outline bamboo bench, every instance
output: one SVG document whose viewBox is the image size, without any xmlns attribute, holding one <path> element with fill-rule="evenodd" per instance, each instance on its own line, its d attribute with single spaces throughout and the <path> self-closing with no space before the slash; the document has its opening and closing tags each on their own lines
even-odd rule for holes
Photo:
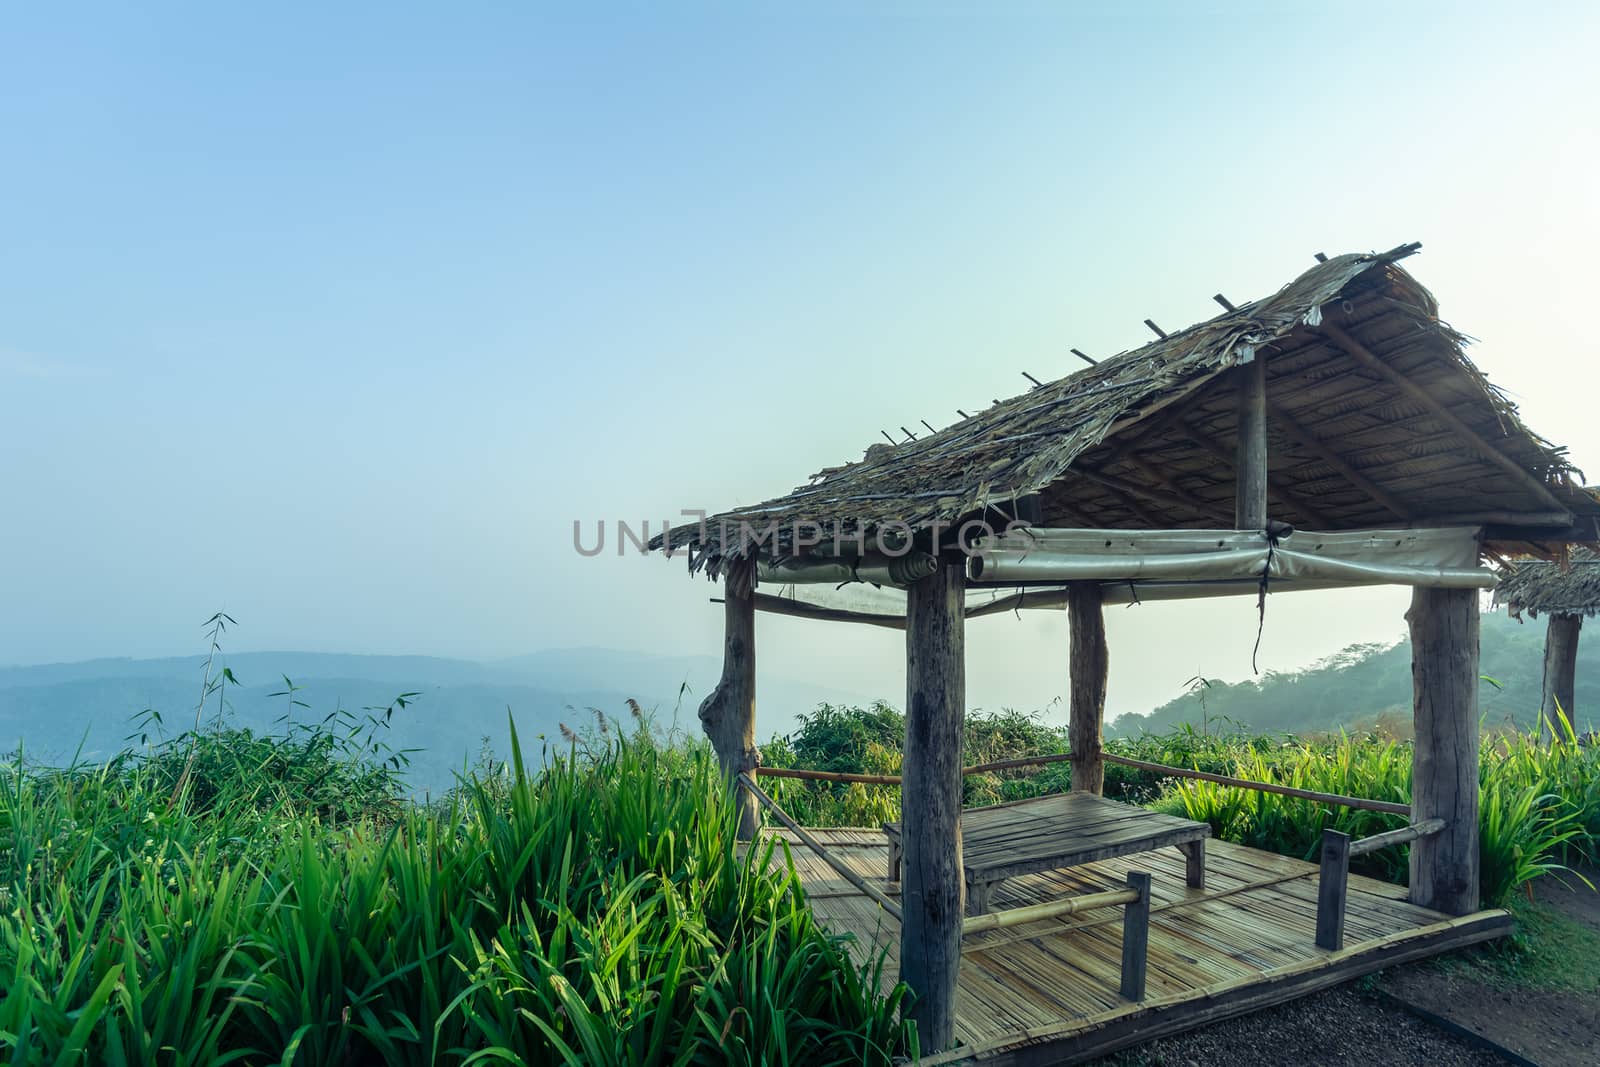
<svg viewBox="0 0 1600 1067">
<path fill-rule="evenodd" d="M 1008 878 L 1174 846 L 1185 855 L 1187 885 L 1203 889 L 1205 842 L 1211 833 L 1208 825 L 1150 811 L 1085 792 L 1075 792 L 1016 801 L 963 811 L 960 822 L 968 915 L 988 913 L 992 887 Z M 902 852 L 900 823 L 887 823 L 882 827 L 889 839 L 889 881 L 900 880 Z"/>
</svg>

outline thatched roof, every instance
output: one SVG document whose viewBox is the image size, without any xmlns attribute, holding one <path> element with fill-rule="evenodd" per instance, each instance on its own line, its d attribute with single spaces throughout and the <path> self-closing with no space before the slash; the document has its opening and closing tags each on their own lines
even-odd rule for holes
<svg viewBox="0 0 1600 1067">
<path fill-rule="evenodd" d="M 1523 611 L 1536 618 L 1540 614 L 1600 615 L 1600 556 L 1587 548 L 1573 548 L 1569 567 L 1563 568 L 1559 563 L 1541 560 L 1520 561 L 1507 567 L 1495 589 L 1494 598 L 1496 605 L 1505 605 L 1513 617 L 1519 617 Z"/>
<path fill-rule="evenodd" d="M 689 551 L 690 568 L 716 576 L 728 559 L 755 554 L 737 526 L 779 524 L 778 548 L 761 548 L 763 559 L 791 554 L 795 524 L 815 523 L 850 536 L 903 523 L 920 533 L 1035 494 L 1044 525 L 1130 529 L 1232 527 L 1236 392 L 1225 372 L 1256 357 L 1267 360 L 1271 517 L 1308 529 L 1355 529 L 1420 521 L 1473 523 L 1507 517 L 1600 514 L 1600 504 L 1577 488 L 1563 452 L 1527 429 L 1511 404 L 1463 355 L 1464 337 L 1439 319 L 1434 298 L 1396 263 L 1420 247 L 1408 244 L 1382 254 L 1347 254 L 1320 262 L 1277 292 L 1038 387 L 918 440 L 871 446 L 862 460 L 826 470 L 786 496 L 714 516 L 702 526 L 673 529 L 669 546 Z M 1433 408 L 1390 378 L 1385 368 L 1426 391 Z M 1369 354 L 1366 362 L 1349 351 L 1352 344 Z"/>
</svg>

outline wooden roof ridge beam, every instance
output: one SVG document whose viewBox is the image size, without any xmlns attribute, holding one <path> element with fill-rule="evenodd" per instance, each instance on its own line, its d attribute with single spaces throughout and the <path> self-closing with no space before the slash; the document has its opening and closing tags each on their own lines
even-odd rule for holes
<svg viewBox="0 0 1600 1067">
<path fill-rule="evenodd" d="M 1325 529 L 1331 529 L 1336 525 L 1329 516 L 1292 493 L 1275 484 L 1269 476 L 1267 488 L 1268 494 L 1282 504 L 1300 512 Z M 1219 444 L 1197 428 L 1185 418 L 1179 418 L 1175 423 L 1188 437 L 1227 466 L 1232 471 L 1236 458 Z"/>
<path fill-rule="evenodd" d="M 1408 511 L 1398 499 L 1377 485 L 1350 465 L 1329 446 L 1304 427 L 1269 396 L 1267 403 L 1269 415 L 1287 435 L 1319 458 L 1352 485 L 1366 493 L 1369 497 L 1402 519 L 1409 518 Z"/>
<path fill-rule="evenodd" d="M 1558 510 L 1570 512 L 1570 508 L 1552 493 L 1549 487 L 1523 467 L 1500 451 L 1425 390 L 1390 366 L 1337 325 L 1325 319 L 1320 327 L 1321 331 L 1352 357 L 1398 388 L 1432 415 L 1456 431 L 1486 459 L 1503 470 L 1528 489 L 1544 504 Z"/>
</svg>

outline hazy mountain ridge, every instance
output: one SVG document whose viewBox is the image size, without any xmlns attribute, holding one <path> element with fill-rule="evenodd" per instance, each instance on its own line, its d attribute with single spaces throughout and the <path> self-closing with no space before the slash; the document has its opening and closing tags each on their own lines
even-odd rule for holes
<svg viewBox="0 0 1600 1067">
<path fill-rule="evenodd" d="M 1309 733 L 1387 725 L 1405 733 L 1411 720 L 1412 683 L 1410 643 L 1404 639 L 1395 644 L 1352 645 L 1299 672 L 1265 673 L 1260 679 L 1198 687 L 1145 714 L 1120 715 L 1110 726 L 1110 732 L 1122 735 L 1163 731 L 1181 723 L 1229 726 L 1221 720 L 1251 731 Z M 1536 721 L 1541 697 L 1545 619 L 1519 622 L 1500 613 L 1483 616 L 1480 643 L 1480 673 L 1487 679 L 1480 687 L 1480 714 L 1486 726 L 1530 726 Z M 1580 641 L 1575 700 L 1579 730 L 1600 726 L 1600 632 Z"/>
<path fill-rule="evenodd" d="M 473 762 L 487 737 L 500 755 L 508 750 L 508 711 L 525 741 L 557 736 L 562 723 L 580 729 L 594 725 L 594 708 L 617 720 L 629 718 L 628 699 L 636 699 L 660 727 L 697 728 L 695 709 L 721 672 L 715 657 L 667 657 L 591 648 L 547 651 L 487 662 L 431 657 L 292 652 L 247 652 L 218 655 L 214 670 L 227 665 L 240 684 L 226 687 L 228 722 L 262 732 L 282 732 L 289 699 L 280 695 L 285 674 L 301 689 L 294 696 L 310 707 L 293 709 L 297 721 L 317 721 L 341 707 L 360 716 L 366 708 L 384 709 L 403 692 L 418 692 L 415 702 L 395 714 L 384 739 L 395 749 L 415 749 L 409 779 L 416 789 L 437 791 L 452 784 L 454 773 Z M 0 746 L 12 750 L 20 742 L 30 758 L 46 763 L 105 758 L 127 746 L 138 715 L 148 708 L 159 712 L 168 735 L 193 726 L 206 657 L 195 655 L 142 660 L 107 658 L 82 662 L 0 668 Z M 762 678 L 762 736 L 790 729 L 794 716 L 820 703 L 859 700 L 858 696 L 796 679 Z M 212 695 L 202 715 L 207 722 L 217 714 L 217 698 Z"/>
</svg>

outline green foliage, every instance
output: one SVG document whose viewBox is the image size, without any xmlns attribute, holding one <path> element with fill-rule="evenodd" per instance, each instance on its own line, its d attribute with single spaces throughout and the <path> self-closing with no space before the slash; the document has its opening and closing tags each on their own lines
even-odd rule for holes
<svg viewBox="0 0 1600 1067">
<path fill-rule="evenodd" d="M 1580 858 L 1593 858 L 1600 821 L 1600 749 L 1583 746 L 1570 727 L 1554 744 L 1510 730 L 1484 736 L 1480 772 L 1481 897 L 1486 904 L 1502 904 L 1530 880 Z M 1406 804 L 1411 794 L 1412 751 L 1409 742 L 1373 733 L 1343 733 L 1313 739 L 1247 734 L 1223 717 L 1212 717 L 1209 730 L 1183 724 L 1165 733 L 1108 740 L 1108 751 L 1150 763 L 1189 768 L 1306 790 Z M 1314 862 L 1325 828 L 1360 838 L 1403 826 L 1405 818 L 1107 764 L 1105 794 L 1208 823 L 1215 837 Z M 887 775 L 899 774 L 903 718 L 881 702 L 868 709 L 827 706 L 802 719 L 799 730 L 762 750 L 768 765 Z M 898 787 L 771 779 L 777 800 L 805 825 L 875 826 L 899 818 Z M 966 765 L 1063 752 L 1066 732 L 1031 715 L 968 715 L 963 761 Z M 1071 789 L 1067 763 L 968 776 L 963 804 L 970 807 Z M 1408 876 L 1408 850 L 1395 846 L 1356 858 L 1353 870 L 1404 885 Z"/>
<path fill-rule="evenodd" d="M 1146 714 L 1122 715 L 1107 727 L 1120 736 L 1165 732 L 1184 722 L 1197 726 L 1224 716 L 1253 733 L 1367 731 L 1390 733 L 1402 739 L 1410 737 L 1412 688 L 1410 642 L 1403 638 L 1395 644 L 1355 644 L 1301 671 L 1268 672 L 1258 679 L 1198 686 Z M 1492 727 L 1528 730 L 1536 726 L 1542 693 L 1543 644 L 1546 630 L 1543 619 L 1520 622 L 1499 611 L 1481 616 L 1480 667 L 1483 679 L 1479 694 L 1481 717 Z M 1600 641 L 1580 644 L 1575 703 L 1579 711 L 1578 732 L 1600 728 Z"/>
<path fill-rule="evenodd" d="M 352 736 L 328 723 L 269 740 L 218 724 L 97 767 L 34 768 L 16 759 L 0 769 L 0 1048 L 11 1063 L 331 1064 L 880 1062 L 915 1046 L 898 1018 L 901 989 L 879 997 L 881 972 L 853 967 L 842 942 L 816 927 L 786 856 L 735 848 L 733 805 L 704 746 L 660 744 L 646 727 L 587 750 L 545 748 L 532 768 L 515 745 L 511 764 L 469 779 L 446 801 L 428 808 L 395 802 L 379 788 L 395 768 L 363 727 Z"/>
<path fill-rule="evenodd" d="M 1313 861 L 1318 857 L 1323 830 L 1331 828 L 1358 838 L 1403 826 L 1404 817 L 1344 807 L 1332 807 L 1303 799 L 1195 780 L 1175 779 L 1160 807 L 1212 825 L 1212 835 L 1264 850 Z M 1409 748 L 1393 741 L 1343 735 L 1324 742 L 1285 743 L 1266 751 L 1244 747 L 1219 772 L 1235 777 L 1275 783 L 1305 790 L 1402 803 L 1409 803 L 1411 765 Z M 1408 863 L 1403 849 L 1385 849 L 1357 859 L 1352 868 L 1360 873 L 1404 883 Z"/>
<path fill-rule="evenodd" d="M 1480 895 L 1485 905 L 1501 905 L 1533 878 L 1562 868 L 1561 859 L 1593 854 L 1594 780 L 1600 773 L 1600 750 L 1581 748 L 1573 737 L 1550 748 L 1541 748 L 1536 735 L 1508 733 L 1488 736 L 1480 751 Z M 1296 798 L 1181 778 L 1155 806 L 1211 825 L 1215 837 L 1314 861 L 1323 830 L 1331 828 L 1360 838 L 1404 825 L 1403 817 L 1325 805 Z M 1270 781 L 1301 789 L 1403 803 L 1410 802 L 1412 754 L 1409 744 L 1369 736 L 1341 735 L 1335 738 L 1283 746 L 1271 752 L 1242 751 L 1222 773 L 1255 781 Z M 1354 871 L 1404 884 L 1408 874 L 1408 849 L 1394 846 L 1354 860 Z"/>
<path fill-rule="evenodd" d="M 1486 740 L 1485 767 L 1493 763 L 1501 764 L 1500 773 L 1512 781 L 1523 782 L 1559 799 L 1561 809 L 1574 813 L 1573 823 L 1578 832 L 1560 843 L 1557 854 L 1565 862 L 1597 858 L 1595 846 L 1600 836 L 1600 750 L 1581 743 L 1568 719 L 1562 715 L 1560 735 L 1552 740 L 1542 740 L 1536 732 L 1508 732 Z"/>
<path fill-rule="evenodd" d="M 1600 995 L 1600 930 L 1568 917 L 1550 903 L 1528 901 L 1514 894 L 1507 903 L 1517 922 L 1516 936 L 1487 942 L 1478 952 L 1438 957 L 1432 965 L 1447 970 L 1469 969 L 1474 976 L 1486 977 L 1494 984 L 1509 988 L 1573 992 L 1591 996 Z M 1594 891 L 1564 876 L 1576 892 Z"/>
<path fill-rule="evenodd" d="M 761 747 L 763 764 L 775 767 L 796 767 L 858 774 L 899 775 L 905 726 L 903 713 L 881 701 L 864 708 L 821 704 L 813 713 L 800 715 L 798 729 Z M 774 798 L 803 825 L 875 827 L 900 818 L 899 787 L 856 783 L 828 783 L 768 778 Z M 964 732 L 963 764 L 972 766 L 1026 756 L 1066 751 L 1065 730 L 1043 723 L 1040 716 L 1008 710 L 993 714 L 969 713 Z M 1070 789 L 1070 772 L 1064 762 L 1041 771 L 1036 768 L 973 775 L 966 779 L 964 803 L 971 807 Z"/>
</svg>

